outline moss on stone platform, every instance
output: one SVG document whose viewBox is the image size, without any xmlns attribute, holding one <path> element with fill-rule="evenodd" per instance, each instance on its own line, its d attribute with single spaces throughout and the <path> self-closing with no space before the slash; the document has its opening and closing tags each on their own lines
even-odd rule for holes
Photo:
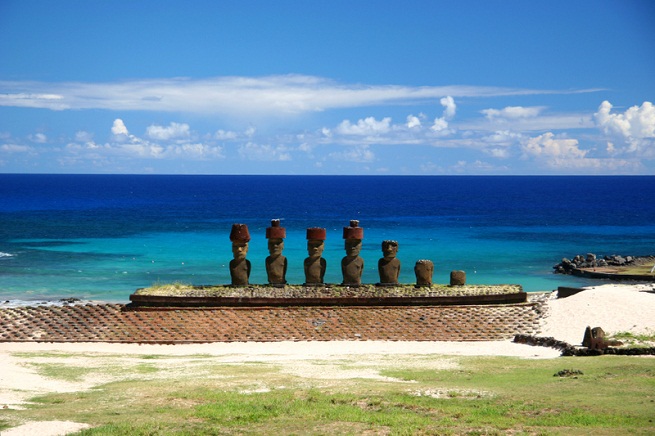
<svg viewBox="0 0 655 436">
<path fill-rule="evenodd" d="M 497 295 L 522 292 L 522 287 L 518 285 L 467 285 L 461 286 L 435 285 L 428 287 L 417 287 L 413 285 L 382 286 L 370 285 L 362 285 L 355 287 L 336 285 L 307 286 L 301 285 L 287 285 L 283 287 L 268 285 L 251 285 L 246 287 L 225 285 L 197 286 L 179 283 L 171 284 L 157 284 L 150 287 L 137 290 L 134 295 L 150 296 L 191 297 L 274 298 L 335 298 L 358 297 L 429 297 L 452 296 Z"/>
</svg>

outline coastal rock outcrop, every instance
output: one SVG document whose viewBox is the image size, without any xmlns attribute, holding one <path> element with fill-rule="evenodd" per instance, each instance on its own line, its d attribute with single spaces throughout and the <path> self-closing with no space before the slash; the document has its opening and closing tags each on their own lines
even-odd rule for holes
<svg viewBox="0 0 655 436">
<path fill-rule="evenodd" d="M 641 265 L 655 262 L 655 256 L 624 256 L 613 254 L 600 257 L 593 253 L 588 253 L 585 255 L 577 255 L 571 259 L 563 258 L 561 262 L 553 266 L 554 272 L 561 274 L 572 274 L 574 270 L 588 268 L 597 268 L 613 266 L 618 266 L 618 267 L 634 265 Z"/>
</svg>

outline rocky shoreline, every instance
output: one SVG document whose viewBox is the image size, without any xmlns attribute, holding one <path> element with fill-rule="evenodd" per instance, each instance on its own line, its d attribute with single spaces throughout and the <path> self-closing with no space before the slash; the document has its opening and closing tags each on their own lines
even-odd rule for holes
<svg viewBox="0 0 655 436">
<path fill-rule="evenodd" d="M 612 255 L 600 257 L 592 253 L 588 253 L 585 255 L 578 254 L 571 259 L 563 258 L 561 262 L 553 266 L 554 273 L 561 274 L 575 274 L 577 270 L 593 268 L 602 268 L 613 267 L 622 268 L 634 266 L 651 265 L 655 264 L 655 256 L 630 256 Z"/>
</svg>

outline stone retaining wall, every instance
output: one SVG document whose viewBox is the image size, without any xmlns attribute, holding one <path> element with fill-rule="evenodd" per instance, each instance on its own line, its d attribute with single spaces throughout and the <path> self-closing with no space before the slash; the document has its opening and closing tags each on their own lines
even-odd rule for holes
<svg viewBox="0 0 655 436">
<path fill-rule="evenodd" d="M 264 342 L 287 341 L 376 340 L 409 341 L 463 341 L 508 340 L 519 334 L 534 334 L 538 332 L 543 312 L 543 302 L 536 301 L 522 304 L 478 306 L 355 307 L 218 308 L 130 310 L 129 306 L 113 304 L 31 307 L 0 309 L 0 342 L 107 342 L 130 343 L 194 343 L 259 341 Z"/>
</svg>

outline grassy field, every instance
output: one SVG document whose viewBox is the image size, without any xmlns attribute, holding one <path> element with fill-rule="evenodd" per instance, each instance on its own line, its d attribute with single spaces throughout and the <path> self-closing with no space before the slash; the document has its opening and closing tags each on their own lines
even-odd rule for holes
<svg viewBox="0 0 655 436">
<path fill-rule="evenodd" d="M 257 434 L 365 434 L 369 435 L 462 434 L 655 434 L 655 358 L 613 356 L 532 360 L 496 357 L 404 356 L 373 356 L 369 359 L 347 358 L 334 360 L 292 361 L 226 362 L 207 355 L 186 356 L 79 354 L 47 353 L 14 353 L 24 364 L 48 378 L 79 387 L 75 392 L 50 394 L 32 398 L 24 410 L 0 409 L 0 430 L 28 421 L 60 420 L 88 423 L 94 427 L 79 433 L 84 435 Z"/>
</svg>

